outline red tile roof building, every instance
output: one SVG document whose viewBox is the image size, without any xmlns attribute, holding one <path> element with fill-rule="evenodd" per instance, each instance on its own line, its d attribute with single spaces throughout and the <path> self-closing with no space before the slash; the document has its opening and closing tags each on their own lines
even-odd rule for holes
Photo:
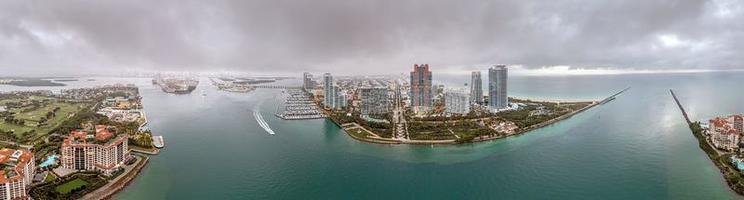
<svg viewBox="0 0 744 200">
<path fill-rule="evenodd" d="M 711 141 L 715 147 L 721 149 L 731 151 L 738 148 L 738 144 L 740 140 L 742 132 L 742 116 L 738 115 L 733 115 L 729 117 L 724 118 L 717 117 L 709 121 L 709 133 Z"/>
<path fill-rule="evenodd" d="M 0 177 L 0 199 L 28 199 L 27 193 L 34 174 L 35 166 L 34 155 L 30 151 L 10 149 L 5 148 L 0 150 L 0 162 L 3 166 Z"/>
<path fill-rule="evenodd" d="M 63 168 L 84 171 L 99 171 L 105 174 L 110 174 L 114 171 L 122 166 L 129 156 L 128 141 L 128 134 L 115 134 L 113 127 L 102 125 L 96 125 L 94 133 L 79 131 L 73 131 L 64 141 L 61 148 L 61 162 Z"/>
</svg>

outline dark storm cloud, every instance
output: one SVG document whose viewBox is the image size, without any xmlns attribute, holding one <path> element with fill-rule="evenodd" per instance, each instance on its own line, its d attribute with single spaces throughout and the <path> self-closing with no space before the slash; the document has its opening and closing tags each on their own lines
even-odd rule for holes
<svg viewBox="0 0 744 200">
<path fill-rule="evenodd" d="M 407 71 L 412 63 L 429 63 L 436 67 L 479 66 L 495 63 L 519 64 L 529 68 L 557 65 L 566 65 L 581 68 L 625 68 L 659 70 L 670 69 L 734 69 L 742 67 L 744 38 L 744 8 L 739 1 L 678 1 L 656 0 L 620 1 L 501 1 L 477 0 L 449 1 L 414 0 L 279 0 L 247 1 L 0 1 L 0 70 L 11 72 L 43 72 L 81 70 L 103 73 L 123 69 L 166 70 L 223 70 L 277 72 L 314 71 L 338 71 L 344 73 L 390 73 Z"/>
</svg>

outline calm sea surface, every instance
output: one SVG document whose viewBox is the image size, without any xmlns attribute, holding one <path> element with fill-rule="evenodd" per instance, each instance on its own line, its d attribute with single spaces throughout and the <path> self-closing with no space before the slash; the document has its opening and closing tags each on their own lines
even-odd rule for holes
<svg viewBox="0 0 744 200">
<path fill-rule="evenodd" d="M 615 75 L 609 76 L 521 77 L 510 77 L 509 87 L 510 95 L 529 98 L 573 100 L 599 99 L 627 87 L 633 87 L 614 101 L 587 111 L 559 123 L 519 136 L 491 142 L 452 146 L 424 146 L 368 144 L 351 139 L 332 123 L 326 120 L 282 121 L 273 115 L 282 100 L 280 90 L 262 89 L 246 94 L 219 92 L 205 78 L 194 93 L 187 95 L 164 94 L 147 79 L 121 78 L 98 78 L 94 81 L 65 82 L 71 87 L 91 86 L 107 83 L 133 83 L 138 84 L 153 133 L 165 136 L 166 148 L 158 155 L 152 157 L 149 165 L 129 187 L 117 195 L 116 199 L 735 199 L 739 197 L 728 189 L 717 170 L 700 149 L 669 94 L 668 89 L 675 89 L 693 119 L 702 120 L 718 115 L 744 112 L 744 73 L 704 73 L 694 74 Z M 438 82 L 455 85 L 467 82 L 469 75 L 437 77 Z M 259 112 L 277 135 L 270 135 L 258 125 L 252 112 Z M 0 86 L 0 91 L 29 90 L 24 87 Z"/>
</svg>

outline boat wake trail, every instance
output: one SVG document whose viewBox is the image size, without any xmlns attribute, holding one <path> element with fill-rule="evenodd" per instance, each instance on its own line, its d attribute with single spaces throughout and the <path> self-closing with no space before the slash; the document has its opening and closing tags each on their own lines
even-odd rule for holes
<svg viewBox="0 0 744 200">
<path fill-rule="evenodd" d="M 258 109 L 254 109 L 253 113 L 254 117 L 259 125 L 267 132 L 272 135 L 276 134 L 275 133 L 269 126 L 260 113 Z"/>
</svg>

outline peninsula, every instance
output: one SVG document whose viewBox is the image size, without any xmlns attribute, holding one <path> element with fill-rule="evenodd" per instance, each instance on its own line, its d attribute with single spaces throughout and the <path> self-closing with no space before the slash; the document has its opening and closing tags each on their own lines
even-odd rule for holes
<svg viewBox="0 0 744 200">
<path fill-rule="evenodd" d="M 161 87 L 162 91 L 167 93 L 180 94 L 188 94 L 195 90 L 199 83 L 199 79 L 185 78 L 165 78 L 158 75 L 152 81 L 153 84 Z"/>
<path fill-rule="evenodd" d="M 44 78 L 25 78 L 18 77 L 14 78 L 0 78 L 0 84 L 5 85 L 9 85 L 25 87 L 39 87 L 60 86 L 64 86 L 67 84 L 61 83 L 58 82 L 67 82 L 70 80 L 66 79 L 58 79 L 60 80 L 54 79 L 55 80 Z"/>
<path fill-rule="evenodd" d="M 507 66 L 497 65 L 489 69 L 488 94 L 484 96 L 480 71 L 472 72 L 470 91 L 459 88 L 432 84 L 432 76 L 428 64 L 416 64 L 409 77 L 394 76 L 335 77 L 329 73 L 324 73 L 321 80 L 315 80 L 310 72 L 303 75 L 303 85 L 301 89 L 287 89 L 291 95 L 287 97 L 284 112 L 276 115 L 284 119 L 311 119 L 326 117 L 345 130 L 348 135 L 355 139 L 367 142 L 387 144 L 457 144 L 492 140 L 517 135 L 555 123 L 593 107 L 613 100 L 628 89 L 627 88 L 602 100 L 592 101 L 538 101 L 507 97 Z M 295 103 L 314 101 L 314 106 Z"/>
<path fill-rule="evenodd" d="M 329 119 L 341 127 L 353 138 L 361 141 L 385 144 L 456 144 L 494 140 L 511 136 L 515 136 L 553 124 L 579 113 L 612 100 L 624 90 L 601 101 L 556 102 L 546 101 L 537 101 L 518 99 L 510 99 L 519 105 L 519 109 L 512 110 L 495 113 L 474 112 L 466 116 L 432 117 L 407 117 L 407 124 L 394 126 L 386 121 L 372 122 L 354 114 L 349 115 L 337 112 L 329 112 Z M 395 134 L 408 136 L 408 138 L 396 138 Z"/>
<path fill-rule="evenodd" d="M 723 176 L 728 186 L 739 195 L 744 195 L 744 154 L 739 150 L 744 146 L 741 142 L 741 136 L 744 131 L 744 115 L 735 114 L 730 116 L 718 117 L 709 120 L 707 123 L 698 121 L 692 121 L 673 90 L 670 89 L 670 93 L 681 112 L 692 133 L 699 142 L 699 147 L 704 151 L 719 170 Z"/>
</svg>

